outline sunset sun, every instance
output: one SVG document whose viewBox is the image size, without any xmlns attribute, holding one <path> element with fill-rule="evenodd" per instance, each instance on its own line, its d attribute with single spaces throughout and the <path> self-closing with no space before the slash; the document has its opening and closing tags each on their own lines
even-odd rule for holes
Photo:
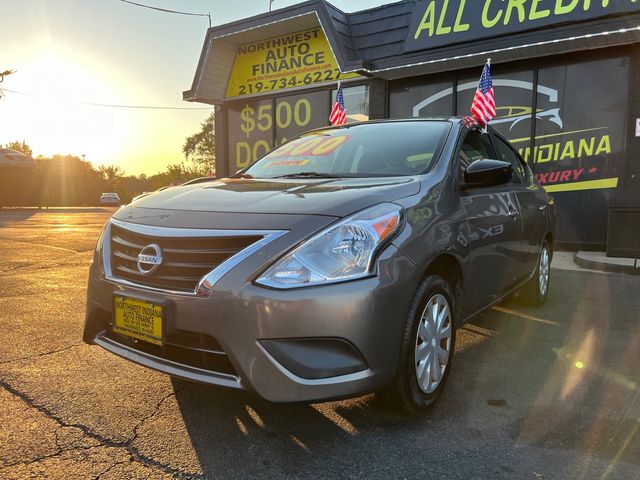
<svg viewBox="0 0 640 480">
<path fill-rule="evenodd" d="M 123 148 L 129 134 L 130 112 L 125 109 L 102 107 L 91 103 L 118 104 L 123 102 L 103 75 L 70 55 L 59 51 L 45 51 L 26 61 L 19 69 L 21 81 L 15 88 L 16 94 L 8 96 L 4 105 L 14 129 L 38 133 L 28 140 L 35 151 L 41 154 L 68 153 L 85 156 L 97 163 L 109 162 Z"/>
</svg>

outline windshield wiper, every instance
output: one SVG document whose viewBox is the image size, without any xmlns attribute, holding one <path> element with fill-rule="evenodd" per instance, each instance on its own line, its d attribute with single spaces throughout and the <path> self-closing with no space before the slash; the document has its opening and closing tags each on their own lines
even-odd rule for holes
<svg viewBox="0 0 640 480">
<path fill-rule="evenodd" d="M 305 172 L 301 172 L 295 173 L 274 177 L 271 178 L 342 178 L 342 175 L 337 175 L 326 173 L 317 172 L 311 171 L 307 171 Z"/>
<path fill-rule="evenodd" d="M 306 171 L 284 175 L 275 178 L 302 178 L 306 177 L 311 178 L 340 178 L 339 176 L 327 173 L 318 172 L 312 171 Z"/>
<path fill-rule="evenodd" d="M 251 179 L 255 178 L 253 175 L 245 173 L 239 173 L 241 174 L 236 174 L 231 176 L 231 178 L 240 178 Z"/>
</svg>

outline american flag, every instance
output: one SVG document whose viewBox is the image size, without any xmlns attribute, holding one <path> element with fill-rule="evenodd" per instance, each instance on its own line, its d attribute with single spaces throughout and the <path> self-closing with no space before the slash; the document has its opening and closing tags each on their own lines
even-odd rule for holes
<svg viewBox="0 0 640 480">
<path fill-rule="evenodd" d="M 329 120 L 332 125 L 339 126 L 346 124 L 346 109 L 345 107 L 343 91 L 340 83 L 339 82 L 335 102 L 330 113 Z"/>
<path fill-rule="evenodd" d="M 476 91 L 471 108 L 471 112 L 481 125 L 486 126 L 491 119 L 495 117 L 496 113 L 494 91 L 491 77 L 490 62 L 489 59 L 484 67 L 480 80 L 479 85 Z"/>
</svg>

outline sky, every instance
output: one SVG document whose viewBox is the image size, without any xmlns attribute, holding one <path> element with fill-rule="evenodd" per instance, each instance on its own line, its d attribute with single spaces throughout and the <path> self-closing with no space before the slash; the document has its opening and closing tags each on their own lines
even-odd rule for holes
<svg viewBox="0 0 640 480">
<path fill-rule="evenodd" d="M 183 162 L 182 146 L 187 136 L 196 132 L 211 110 L 210 106 L 182 101 L 182 91 L 190 89 L 208 25 L 208 18 L 170 14 L 139 7 L 117 0 L 0 0 L 0 71 L 17 70 L 0 84 L 5 94 L 0 100 L 0 144 L 25 140 L 35 155 L 69 154 L 84 158 L 96 165 L 118 165 L 128 174 L 153 174 L 164 170 L 168 164 Z M 167 9 L 198 13 L 211 13 L 213 26 L 263 13 L 268 10 L 268 0 L 136 0 L 136 2 Z M 344 11 L 357 11 L 391 2 L 387 0 L 332 0 L 332 4 Z M 177 107 L 184 110 L 141 109 L 94 106 L 86 103 L 117 105 Z M 275 0 L 273 10 L 301 2 L 293 0 Z"/>
</svg>

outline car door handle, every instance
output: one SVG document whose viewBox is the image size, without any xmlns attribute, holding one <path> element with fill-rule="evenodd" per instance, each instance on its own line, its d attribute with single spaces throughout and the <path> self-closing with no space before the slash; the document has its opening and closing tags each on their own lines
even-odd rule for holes
<svg viewBox="0 0 640 480">
<path fill-rule="evenodd" d="M 541 211 L 545 211 L 547 209 L 547 205 L 545 204 L 543 204 L 539 206 L 539 210 Z"/>
<path fill-rule="evenodd" d="M 508 213 L 508 217 L 512 218 L 516 218 L 518 215 L 518 211 L 514 209 L 509 209 Z"/>
</svg>

